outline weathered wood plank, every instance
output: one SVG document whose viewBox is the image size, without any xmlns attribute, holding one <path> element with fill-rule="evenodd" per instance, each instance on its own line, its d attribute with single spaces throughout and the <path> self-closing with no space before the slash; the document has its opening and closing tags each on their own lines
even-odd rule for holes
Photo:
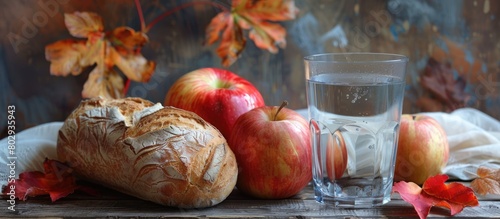
<svg viewBox="0 0 500 219">
<path fill-rule="evenodd" d="M 102 192 L 98 198 L 78 193 L 73 194 L 54 203 L 46 197 L 32 198 L 25 202 L 20 201 L 16 202 L 16 212 L 9 212 L 7 201 L 0 202 L 0 218 L 31 217 L 91 218 L 100 217 L 124 217 L 147 218 L 172 217 L 188 217 L 230 218 L 269 217 L 284 218 L 337 217 L 344 218 L 348 217 L 363 218 L 383 217 L 390 218 L 418 218 L 412 206 L 401 200 L 396 194 L 392 201 L 384 206 L 375 208 L 357 209 L 337 208 L 327 205 L 316 203 L 313 196 L 312 188 L 309 186 L 296 196 L 289 199 L 277 200 L 259 200 L 248 198 L 236 190 L 222 203 L 211 208 L 186 210 L 166 207 L 105 189 L 98 189 Z M 487 218 L 500 217 L 500 197 L 490 197 L 480 201 L 480 206 L 472 208 L 467 208 L 453 218 Z M 449 210 L 440 208 L 433 208 L 428 218 L 440 218 L 449 216 Z"/>
</svg>

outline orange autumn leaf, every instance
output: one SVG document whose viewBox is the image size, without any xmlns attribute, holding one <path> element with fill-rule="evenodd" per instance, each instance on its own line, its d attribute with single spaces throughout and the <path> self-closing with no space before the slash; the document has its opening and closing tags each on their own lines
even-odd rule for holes
<svg viewBox="0 0 500 219">
<path fill-rule="evenodd" d="M 111 44 L 113 46 L 109 53 L 110 58 L 119 69 L 130 79 L 134 81 L 143 82 L 149 81 L 156 67 L 156 63 L 152 61 L 149 61 L 140 54 L 142 48 L 149 40 L 146 34 L 140 32 L 136 32 L 132 29 L 128 27 L 117 27 L 106 37 Z"/>
<path fill-rule="evenodd" d="M 64 14 L 64 19 L 65 25 L 72 36 L 80 38 L 86 38 L 90 35 L 97 32 L 102 32 L 104 27 L 103 28 L 102 18 L 98 15 L 94 13 L 80 12 L 78 11 L 72 14 Z"/>
<path fill-rule="evenodd" d="M 242 29 L 236 24 L 235 24 L 233 16 L 229 13 L 223 12 L 214 17 L 208 27 L 207 26 L 206 44 L 210 45 L 219 39 L 219 32 L 222 31 L 222 39 L 220 44 L 216 51 L 217 55 L 222 58 L 222 66 L 229 66 L 237 60 L 240 54 L 243 50 L 246 44 L 246 39 L 244 38 Z"/>
<path fill-rule="evenodd" d="M 46 60 L 52 60 L 50 67 L 51 74 L 58 76 L 66 76 L 71 73 L 73 75 L 77 75 L 81 73 L 83 69 L 86 65 L 82 65 L 83 59 L 81 54 L 85 53 L 87 49 L 85 41 L 67 39 L 69 40 L 61 40 L 47 46 L 46 49 Z"/>
<path fill-rule="evenodd" d="M 496 170 L 491 169 L 486 167 L 479 167 L 477 171 L 478 178 L 474 179 L 471 183 L 471 188 L 477 193 L 481 195 L 493 194 L 500 195 L 500 169 Z"/>
<path fill-rule="evenodd" d="M 124 81 L 120 75 L 112 69 L 111 69 L 106 72 L 101 71 L 99 68 L 95 68 L 89 75 L 87 80 L 83 86 L 82 97 L 86 98 L 93 97 L 118 98 L 123 96 Z"/>
<path fill-rule="evenodd" d="M 78 38 L 86 38 L 86 40 L 61 40 L 46 46 L 45 51 L 46 59 L 51 62 L 50 73 L 57 76 L 78 75 L 87 67 L 94 66 L 85 84 L 82 93 L 83 98 L 101 97 L 106 98 L 120 98 L 124 96 L 124 82 L 119 73 L 114 70 L 115 65 L 130 80 L 141 82 L 147 82 L 151 77 L 156 66 L 155 62 L 146 60 L 140 53 L 141 49 L 148 41 L 147 36 L 141 32 L 137 32 L 130 28 L 126 27 L 119 27 L 109 32 L 103 32 L 103 26 L 101 17 L 95 13 L 85 12 L 76 12 L 72 14 L 65 14 L 65 24 L 71 35 Z"/>
<path fill-rule="evenodd" d="M 254 41 L 255 45 L 259 48 L 267 50 L 272 53 L 278 53 L 278 47 L 283 48 L 286 46 L 286 30 L 275 21 L 284 21 L 294 19 L 298 11 L 293 0 L 260 1 L 246 0 L 232 0 L 231 12 L 225 11 L 220 13 L 212 19 L 206 30 L 206 44 L 209 45 L 219 40 L 219 34 L 222 32 L 221 42 L 217 50 L 218 56 L 222 58 L 222 65 L 228 66 L 235 62 L 244 48 L 246 40 L 243 34 L 243 29 L 249 30 L 249 38 Z"/>
<path fill-rule="evenodd" d="M 11 182 L 2 189 L 3 195 L 15 194 L 16 198 L 20 200 L 25 200 L 29 197 L 33 197 L 48 194 L 53 202 L 70 194 L 77 190 L 82 190 L 91 194 L 97 193 L 91 189 L 77 185 L 75 177 L 71 173 L 71 168 L 60 162 L 55 160 L 45 159 L 43 164 L 44 168 L 44 173 L 38 171 L 24 172 L 19 175 L 19 178 Z"/>
<path fill-rule="evenodd" d="M 424 183 L 422 188 L 412 182 L 405 182 L 403 181 L 395 183 L 393 187 L 393 192 L 399 193 L 402 199 L 413 205 L 414 208 L 421 219 L 426 218 L 430 211 L 431 207 L 436 206 L 450 209 L 450 214 L 454 215 L 461 212 L 465 206 L 478 206 L 479 203 L 472 189 L 463 185 L 464 184 L 453 182 L 454 183 L 444 184 L 449 177 L 446 175 L 436 175 L 436 176 L 428 178 Z"/>
</svg>

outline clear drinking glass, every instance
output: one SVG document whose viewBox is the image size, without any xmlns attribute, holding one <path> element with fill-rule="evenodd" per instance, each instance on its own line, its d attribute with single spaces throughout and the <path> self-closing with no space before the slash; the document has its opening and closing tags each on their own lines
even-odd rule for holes
<svg viewBox="0 0 500 219">
<path fill-rule="evenodd" d="M 316 200 L 321 203 L 331 203 L 336 206 L 357 207 L 370 207 L 384 204 L 390 201 L 394 172 L 400 120 L 404 95 L 406 67 L 408 60 L 405 56 L 395 54 L 373 53 L 340 53 L 336 54 L 321 54 L 304 57 L 307 94 L 308 112 L 312 134 L 313 158 L 313 176 L 315 195 Z"/>
</svg>

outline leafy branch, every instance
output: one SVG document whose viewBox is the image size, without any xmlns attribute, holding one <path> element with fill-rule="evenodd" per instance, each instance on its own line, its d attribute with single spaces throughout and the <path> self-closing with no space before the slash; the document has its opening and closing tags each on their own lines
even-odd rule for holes
<svg viewBox="0 0 500 219">
<path fill-rule="evenodd" d="M 220 39 L 220 44 L 216 52 L 222 60 L 222 64 L 227 67 L 235 62 L 245 47 L 246 40 L 242 30 L 249 30 L 249 38 L 254 41 L 257 47 L 267 50 L 272 53 L 278 53 L 278 47 L 284 48 L 286 44 L 285 38 L 287 30 L 273 21 L 282 21 L 294 19 L 298 11 L 293 0 L 260 1 L 246 0 L 232 0 L 231 11 L 218 3 L 210 1 L 197 1 L 185 3 L 161 14 L 148 24 L 145 23 L 143 12 L 139 0 L 134 0 L 138 13 L 141 25 L 141 31 L 136 31 L 129 27 L 118 27 L 111 31 L 104 32 L 102 17 L 92 12 L 76 12 L 64 15 L 64 24 L 74 38 L 83 38 L 87 40 L 77 40 L 71 39 L 61 40 L 46 46 L 45 51 L 46 59 L 51 62 L 50 73 L 57 76 L 78 75 L 86 68 L 94 66 L 84 86 L 82 93 L 82 98 L 88 98 L 100 96 L 106 98 L 118 98 L 125 97 L 130 81 L 147 82 L 151 78 L 156 66 L 156 62 L 145 59 L 141 54 L 141 49 L 149 40 L 146 33 L 161 20 L 180 10 L 196 5 L 203 4 L 210 5 L 223 10 L 213 18 L 206 29 L 205 43 L 209 45 L 214 43 Z M 127 78 L 125 84 L 119 73 L 115 71 L 116 66 Z"/>
</svg>

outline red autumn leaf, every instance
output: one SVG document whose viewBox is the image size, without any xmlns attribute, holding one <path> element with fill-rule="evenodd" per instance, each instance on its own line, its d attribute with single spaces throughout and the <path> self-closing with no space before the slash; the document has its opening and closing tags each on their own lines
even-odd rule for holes
<svg viewBox="0 0 500 219">
<path fill-rule="evenodd" d="M 477 171 L 478 178 L 474 179 L 471 183 L 471 188 L 477 193 L 481 195 L 493 194 L 500 195 L 500 169 L 496 170 L 484 167 L 479 167 Z"/>
<path fill-rule="evenodd" d="M 433 177 L 429 177 L 423 184 L 423 191 L 429 195 L 438 199 L 441 199 L 444 205 L 449 205 L 447 206 L 451 211 L 451 215 L 461 212 L 465 206 L 475 206 L 479 205 L 477 198 L 471 188 L 467 187 L 460 183 L 456 182 L 445 184 L 448 179 L 447 175 L 441 174 L 443 175 L 437 175 Z"/>
<path fill-rule="evenodd" d="M 24 172 L 19 175 L 19 178 L 5 186 L 2 191 L 3 195 L 14 193 L 10 190 L 14 189 L 16 198 L 21 200 L 25 200 L 29 197 L 32 197 L 49 194 L 53 202 L 70 194 L 78 189 L 92 194 L 96 193 L 91 189 L 76 185 L 76 178 L 71 173 L 73 169 L 58 161 L 47 159 L 46 158 L 43 164 L 44 168 L 44 173 L 38 171 Z"/>
<path fill-rule="evenodd" d="M 393 192 L 398 192 L 403 200 L 413 205 L 418 214 L 421 219 L 426 218 L 431 208 L 434 204 L 434 199 L 430 198 L 425 195 L 422 195 L 422 189 L 416 184 L 412 182 L 406 182 L 402 181 L 394 184 L 393 188 Z"/>
<path fill-rule="evenodd" d="M 298 11 L 293 0 L 260 1 L 246 0 L 232 0 L 232 7 L 230 12 L 226 11 L 220 13 L 212 19 L 206 30 L 206 44 L 210 45 L 219 39 L 219 35 L 222 31 L 222 39 L 217 51 L 218 56 L 222 58 L 222 62 L 224 66 L 228 66 L 235 62 L 244 48 L 246 41 L 242 29 L 246 29 L 250 30 L 249 37 L 254 41 L 256 46 L 262 49 L 265 49 L 272 53 L 278 53 L 278 47 L 284 48 L 286 45 L 286 30 L 280 25 L 274 22 L 294 19 Z"/>
<path fill-rule="evenodd" d="M 443 64 L 432 58 L 430 58 L 425 69 L 420 77 L 420 82 L 422 86 L 429 94 L 420 98 L 416 103 L 425 111 L 436 111 L 436 106 L 439 106 L 437 111 L 443 111 L 450 112 L 456 109 L 464 107 L 470 96 L 465 92 L 466 82 L 461 76 L 455 77 L 453 70 L 449 64 Z"/>
<path fill-rule="evenodd" d="M 455 182 L 447 184 L 443 183 L 448 179 L 448 175 L 438 175 L 428 178 L 424 183 L 422 189 L 416 184 L 412 182 L 405 182 L 403 181 L 395 183 L 392 190 L 399 193 L 402 199 L 414 206 L 414 208 L 421 219 L 426 218 L 430 211 L 431 207 L 435 206 L 444 207 L 450 209 L 450 214 L 454 215 L 462 211 L 465 206 L 478 206 L 479 204 L 477 198 L 471 188 L 467 187 L 460 183 Z"/>
</svg>

